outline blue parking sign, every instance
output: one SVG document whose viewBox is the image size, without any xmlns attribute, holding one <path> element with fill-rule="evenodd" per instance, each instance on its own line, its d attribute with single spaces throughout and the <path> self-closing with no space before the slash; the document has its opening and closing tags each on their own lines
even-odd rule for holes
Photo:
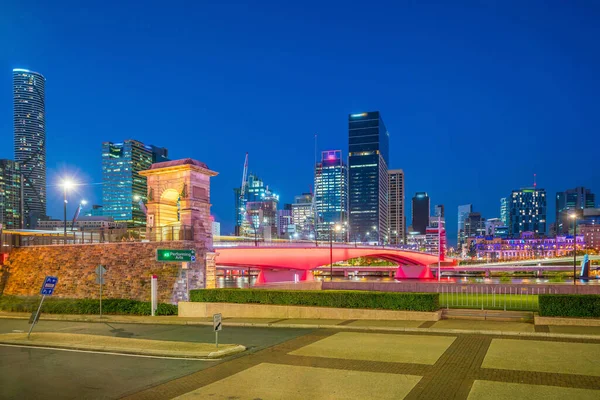
<svg viewBox="0 0 600 400">
<path fill-rule="evenodd" d="M 58 281 L 58 278 L 53 276 L 46 276 L 44 283 L 41 290 L 41 294 L 44 295 L 48 295 L 48 296 L 52 295 L 56 285 Z"/>
</svg>

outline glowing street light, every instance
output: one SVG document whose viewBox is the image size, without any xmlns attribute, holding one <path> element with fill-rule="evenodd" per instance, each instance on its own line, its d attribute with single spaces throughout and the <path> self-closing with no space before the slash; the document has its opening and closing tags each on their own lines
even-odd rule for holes
<svg viewBox="0 0 600 400">
<path fill-rule="evenodd" d="M 67 234 L 67 190 L 72 188 L 74 187 L 74 183 L 67 179 L 60 184 L 63 188 L 64 202 L 64 244 L 66 244 Z"/>
<path fill-rule="evenodd" d="M 333 234 L 333 230 L 337 231 L 335 232 L 340 232 L 342 228 L 339 224 L 337 224 L 333 227 L 330 226 L 330 281 L 332 281 L 333 277 L 333 265 L 332 252 Z"/>
<path fill-rule="evenodd" d="M 574 213 L 570 214 L 570 218 L 573 219 L 574 230 L 573 243 L 573 269 L 574 275 L 573 280 L 573 284 L 576 285 L 576 248 L 577 242 L 576 244 L 577 228 L 577 215 L 574 211 Z"/>
</svg>

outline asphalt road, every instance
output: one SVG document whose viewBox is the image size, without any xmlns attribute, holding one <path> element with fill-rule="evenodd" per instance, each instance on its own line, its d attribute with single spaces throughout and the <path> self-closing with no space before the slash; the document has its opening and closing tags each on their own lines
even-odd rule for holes
<svg viewBox="0 0 600 400">
<path fill-rule="evenodd" d="M 0 346 L 0 399 L 114 399 L 211 367 L 231 358 L 218 361 L 174 360 L 43 349 Z M 211 326 L 191 326 L 89 323 L 49 321 L 40 321 L 34 331 L 44 331 L 89 334 L 162 340 L 208 342 L 214 341 L 214 333 Z M 244 345 L 254 352 L 312 332 L 308 329 L 294 329 L 238 328 L 225 326 L 219 334 L 219 343 L 235 343 Z M 15 330 L 27 331 L 29 326 L 26 320 L 0 319 L 0 333 L 9 333 Z M 244 357 L 244 354 L 233 357 Z"/>
</svg>

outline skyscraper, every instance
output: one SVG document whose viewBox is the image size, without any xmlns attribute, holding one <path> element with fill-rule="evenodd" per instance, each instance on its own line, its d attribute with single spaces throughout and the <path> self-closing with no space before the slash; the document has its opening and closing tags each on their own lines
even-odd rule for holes
<svg viewBox="0 0 600 400">
<path fill-rule="evenodd" d="M 468 214 L 465 220 L 464 226 L 465 238 L 480 236 L 485 236 L 486 232 L 486 227 L 485 220 L 480 213 L 476 212 L 472 212 Z"/>
<path fill-rule="evenodd" d="M 505 227 L 509 225 L 509 206 L 508 199 L 505 197 L 500 199 L 500 219 L 502 223 Z"/>
<path fill-rule="evenodd" d="M 468 216 L 472 211 L 472 204 L 462 205 L 458 206 L 458 228 L 457 247 L 459 251 L 466 242 L 465 229 L 465 221 Z"/>
<path fill-rule="evenodd" d="M 15 160 L 19 163 L 22 175 L 23 193 L 23 214 L 24 228 L 35 228 L 38 219 L 46 215 L 46 148 L 45 125 L 45 78 L 39 73 L 23 69 L 13 69 L 14 136 L 14 146 Z"/>
<path fill-rule="evenodd" d="M 309 238 L 314 234 L 314 213 L 312 207 L 312 195 L 309 193 L 304 193 L 301 195 L 295 196 L 295 200 L 292 206 L 292 220 L 295 226 L 295 230 L 299 237 L 304 239 Z"/>
<path fill-rule="evenodd" d="M 21 174 L 19 164 L 11 160 L 0 160 L 0 223 L 3 229 L 16 229 L 21 228 Z"/>
<path fill-rule="evenodd" d="M 518 236 L 523 232 L 531 232 L 541 235 L 546 235 L 546 193 L 544 189 L 538 189 L 534 186 L 517 190 L 513 190 L 510 198 L 509 213 L 509 234 L 514 237 Z"/>
<path fill-rule="evenodd" d="M 122 143 L 103 142 L 102 147 L 103 194 L 103 215 L 111 217 L 116 221 L 124 221 L 133 226 L 146 226 L 146 217 L 138 202 L 152 200 L 148 198 L 146 178 L 140 175 L 139 172 L 150 168 L 153 163 L 168 161 L 167 149 L 144 144 L 135 140 L 126 140 Z M 160 196 L 157 192 L 155 195 Z"/>
<path fill-rule="evenodd" d="M 348 189 L 347 168 L 342 158 L 341 150 L 322 151 L 322 158 L 320 163 L 315 166 L 315 180 L 314 184 L 315 190 L 315 205 L 317 217 L 317 233 L 320 239 L 327 239 L 333 226 L 338 224 L 343 228 L 347 228 L 348 214 Z M 345 235 L 338 235 L 338 240 L 342 240 Z"/>
<path fill-rule="evenodd" d="M 388 234 L 388 176 L 389 154 L 389 134 L 378 111 L 349 115 L 349 211 L 351 240 L 360 241 L 377 241 L 381 244 Z"/>
<path fill-rule="evenodd" d="M 405 221 L 405 212 L 404 208 L 405 202 L 404 174 L 402 169 L 388 170 L 389 178 L 389 226 L 390 236 L 389 243 L 393 245 L 405 243 L 406 222 Z"/>
<path fill-rule="evenodd" d="M 434 208 L 434 216 L 444 218 L 445 216 L 445 212 L 444 205 L 442 204 L 440 205 L 435 205 Z"/>
<path fill-rule="evenodd" d="M 595 196 L 591 191 L 591 190 L 584 187 L 575 187 L 577 188 L 565 190 L 564 192 L 558 192 L 556 196 L 556 207 L 555 211 L 556 233 L 559 234 L 567 234 L 572 233 L 573 229 L 571 220 L 569 214 L 575 211 L 578 215 L 583 216 L 583 209 L 595 207 Z"/>
<path fill-rule="evenodd" d="M 246 185 L 243 198 L 241 198 L 241 188 L 234 188 L 235 219 L 236 223 L 235 228 L 235 235 L 240 236 L 253 236 L 255 229 L 250 225 L 263 224 L 263 221 L 256 222 L 256 212 L 251 220 L 248 210 L 248 203 L 254 203 L 251 208 L 256 209 L 264 208 L 263 213 L 269 214 L 273 204 L 273 200 L 277 204 L 279 200 L 279 196 L 271 191 L 261 178 L 254 174 L 250 174 L 247 178 Z M 261 205 L 261 202 L 266 203 Z"/>
<path fill-rule="evenodd" d="M 412 199 L 412 223 L 413 231 L 418 232 L 422 234 L 426 234 L 426 229 L 429 224 L 430 208 L 430 199 L 426 192 L 417 192 Z"/>
</svg>

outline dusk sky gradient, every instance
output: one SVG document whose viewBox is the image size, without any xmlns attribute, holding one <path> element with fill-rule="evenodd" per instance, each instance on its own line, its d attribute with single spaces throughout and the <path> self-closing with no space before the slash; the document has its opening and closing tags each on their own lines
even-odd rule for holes
<svg viewBox="0 0 600 400">
<path fill-rule="evenodd" d="M 456 243 L 457 205 L 469 203 L 486 218 L 499 217 L 500 198 L 509 195 L 512 189 L 531 185 L 536 172 L 539 186 L 548 190 L 548 223 L 554 222 L 554 198 L 557 191 L 584 185 L 600 195 L 599 141 L 600 133 L 600 1 L 532 1 L 250 2 L 244 3 L 159 1 L 34 1 L 4 2 L 0 7 L 0 158 L 13 158 L 12 68 L 27 68 L 46 76 L 48 211 L 53 217 L 62 217 L 61 189 L 55 185 L 67 174 L 83 184 L 73 196 L 72 209 L 79 197 L 101 205 L 101 142 L 120 142 L 129 138 L 168 148 L 172 159 L 191 157 L 202 161 L 220 174 L 212 180 L 212 210 L 225 235 L 232 232 L 234 223 L 233 188 L 240 185 L 245 152 L 249 152 L 250 171 L 257 174 L 287 202 L 313 185 L 314 135 L 318 133 L 318 150 L 340 149 L 348 156 L 347 114 L 379 109 L 390 134 L 390 168 L 403 168 L 406 176 L 406 212 L 410 223 L 410 200 L 416 191 L 428 191 L 432 204 L 445 204 L 450 243 Z"/>
</svg>

